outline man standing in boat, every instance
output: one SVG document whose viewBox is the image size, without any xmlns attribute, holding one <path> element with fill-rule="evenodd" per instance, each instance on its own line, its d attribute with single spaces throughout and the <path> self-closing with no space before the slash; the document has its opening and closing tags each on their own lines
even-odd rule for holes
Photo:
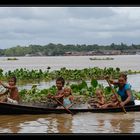
<svg viewBox="0 0 140 140">
<path fill-rule="evenodd" d="M 0 96 L 7 95 L 6 98 L 5 98 L 1 100 L 0 99 L 1 102 L 5 102 L 9 103 L 18 104 L 19 102 L 20 97 L 19 99 L 18 87 L 17 89 L 16 84 L 16 77 L 11 77 L 9 80 L 8 85 L 3 84 L 1 80 L 0 82 L 0 86 L 1 85 L 5 88 L 7 89 L 5 93 L 1 94 Z"/>
</svg>

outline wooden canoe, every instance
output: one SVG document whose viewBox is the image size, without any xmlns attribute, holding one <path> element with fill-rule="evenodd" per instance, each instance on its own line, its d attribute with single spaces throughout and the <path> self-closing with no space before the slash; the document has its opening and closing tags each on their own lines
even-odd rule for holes
<svg viewBox="0 0 140 140">
<path fill-rule="evenodd" d="M 57 114 L 64 113 L 68 113 L 70 112 L 66 112 L 68 111 L 64 109 L 59 109 L 43 107 L 35 106 L 24 105 L 18 104 L 18 105 L 6 103 L 2 103 L 1 101 L 0 106 L 0 114 L 8 115 L 9 114 L 48 114 L 53 113 Z M 102 109 L 98 108 L 94 108 L 92 109 L 69 109 L 72 113 L 85 112 L 101 113 L 118 112 L 123 112 L 122 108 L 110 108 Z M 140 111 L 140 105 L 131 105 L 133 106 L 129 106 L 125 107 L 125 109 L 127 112 Z"/>
</svg>

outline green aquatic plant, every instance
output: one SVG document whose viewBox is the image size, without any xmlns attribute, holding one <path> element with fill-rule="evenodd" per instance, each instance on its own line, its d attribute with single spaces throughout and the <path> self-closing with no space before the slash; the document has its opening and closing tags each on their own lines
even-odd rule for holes
<svg viewBox="0 0 140 140">
<path fill-rule="evenodd" d="M 25 68 L 16 69 L 13 71 L 10 70 L 4 73 L 3 69 L 0 69 L 0 73 L 1 79 L 7 79 L 12 76 L 16 76 L 18 80 L 27 81 L 36 81 L 34 80 L 43 81 L 41 80 L 50 81 L 55 80 L 56 78 L 61 76 L 62 77 L 66 80 L 71 80 L 75 81 L 88 80 L 95 79 L 99 80 L 100 79 L 104 79 L 105 76 L 108 75 L 112 78 L 114 79 L 118 78 L 119 74 L 124 71 L 121 71 L 120 68 L 111 68 L 113 67 L 106 68 L 106 67 L 102 69 L 98 67 L 89 68 L 85 68 L 80 70 L 76 69 L 72 70 L 73 69 L 67 69 L 64 67 L 59 70 L 49 71 L 48 70 L 42 71 L 41 69 L 37 70 L 29 70 Z M 134 71 L 128 70 L 127 72 L 126 70 L 125 73 L 130 74 L 135 74 L 140 73 L 140 71 Z"/>
<path fill-rule="evenodd" d="M 98 81 L 96 79 L 92 79 L 91 82 L 92 87 L 95 87 L 95 89 L 98 85 Z"/>
<path fill-rule="evenodd" d="M 104 96 L 105 96 L 107 100 L 109 100 L 111 95 L 113 94 L 111 88 L 108 86 L 103 86 L 103 84 L 99 84 L 96 79 L 92 79 L 90 83 L 89 82 L 89 86 L 86 81 L 81 81 L 74 84 L 70 84 L 69 86 L 70 86 L 72 90 L 72 94 L 77 98 L 77 97 L 82 98 L 82 99 L 84 102 L 93 97 L 95 97 L 95 93 L 96 89 L 100 89 L 99 88 L 103 90 Z M 19 92 L 22 100 L 22 102 L 28 103 L 35 102 L 41 103 L 42 102 L 48 102 L 47 94 L 55 95 L 57 90 L 56 86 L 54 85 L 49 88 L 43 89 L 38 89 L 37 85 L 33 85 L 31 89 L 27 90 L 28 89 L 23 89 Z M 132 92 L 135 98 L 140 100 L 140 92 L 137 92 L 133 90 Z M 117 93 L 117 89 L 115 86 L 114 89 Z"/>
</svg>

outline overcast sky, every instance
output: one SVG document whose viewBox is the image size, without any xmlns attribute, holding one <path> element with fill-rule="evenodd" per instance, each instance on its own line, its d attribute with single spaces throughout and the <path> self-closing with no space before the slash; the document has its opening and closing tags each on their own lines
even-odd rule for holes
<svg viewBox="0 0 140 140">
<path fill-rule="evenodd" d="M 27 46 L 31 44 L 45 45 L 51 43 L 72 44 L 97 44 L 101 45 L 101 44 L 105 45 L 113 43 L 119 44 L 122 42 L 126 44 L 140 44 L 140 7 L 0 7 L 0 47 L 1 49 L 13 47 L 19 45 L 23 46 L 25 45 Z"/>
</svg>

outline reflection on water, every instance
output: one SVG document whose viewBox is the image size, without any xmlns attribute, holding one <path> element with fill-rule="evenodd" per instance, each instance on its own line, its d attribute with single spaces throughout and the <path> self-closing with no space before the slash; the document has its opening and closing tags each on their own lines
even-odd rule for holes
<svg viewBox="0 0 140 140">
<path fill-rule="evenodd" d="M 120 120 L 112 119 L 110 122 L 111 125 L 114 132 L 125 133 L 129 133 L 133 132 L 134 126 L 135 119 L 134 121 L 134 119 L 130 119 L 126 120 L 128 119 L 124 120 Z"/>
<path fill-rule="evenodd" d="M 139 133 L 140 131 L 140 113 L 138 112 L 133 112 L 125 114 L 123 112 L 119 113 L 79 113 L 73 116 L 70 115 L 72 114 L 58 114 L 38 115 L 1 115 L 0 118 L 0 133 Z"/>
<path fill-rule="evenodd" d="M 139 133 L 140 131 L 139 127 L 140 123 L 138 120 L 140 121 L 140 113 L 138 112 L 130 112 L 126 114 L 122 113 L 86 113 L 84 114 L 82 113 L 78 115 L 73 118 L 73 129 L 72 129 L 74 133 Z"/>
<path fill-rule="evenodd" d="M 49 115 L 8 115 L 1 115 L 0 118 L 0 133 L 72 133 L 71 129 L 72 123 L 72 116 L 69 114 L 53 114 Z"/>
</svg>

